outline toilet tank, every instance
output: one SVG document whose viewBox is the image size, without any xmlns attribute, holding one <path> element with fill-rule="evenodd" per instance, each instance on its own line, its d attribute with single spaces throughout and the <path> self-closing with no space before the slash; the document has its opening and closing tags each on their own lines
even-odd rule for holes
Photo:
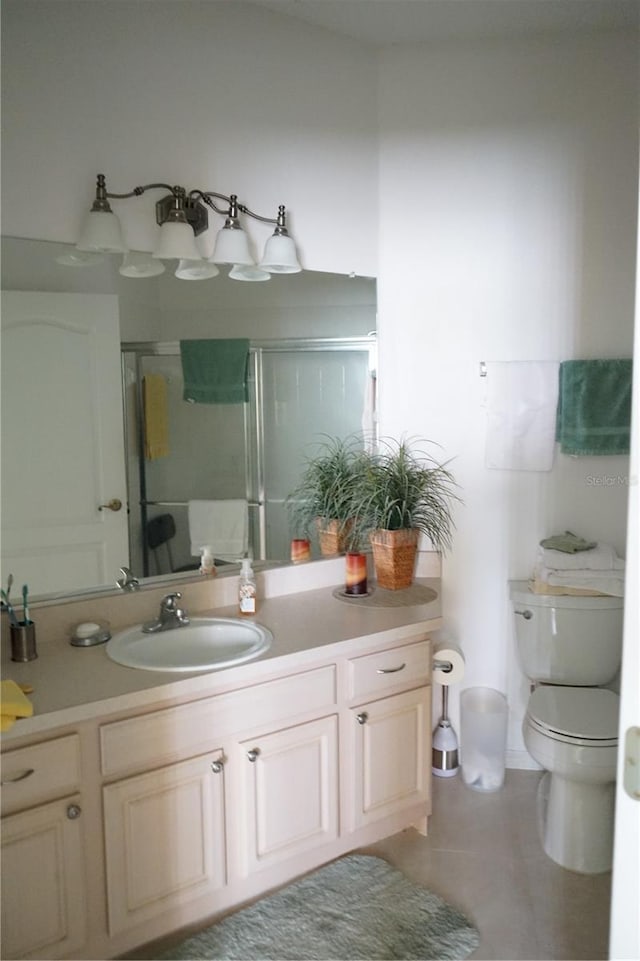
<svg viewBox="0 0 640 961">
<path fill-rule="evenodd" d="M 597 686 L 606 684 L 614 678 L 621 663 L 623 624 L 623 599 L 616 597 L 601 597 L 537 594 L 530 591 L 526 581 L 511 581 L 509 587 L 514 616 L 517 648 L 520 665 L 525 675 L 533 681 L 581 686 Z"/>
</svg>

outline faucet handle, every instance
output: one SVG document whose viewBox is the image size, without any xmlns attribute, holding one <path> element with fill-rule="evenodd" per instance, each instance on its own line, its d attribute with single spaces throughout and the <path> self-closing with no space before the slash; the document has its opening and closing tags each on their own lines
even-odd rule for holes
<svg viewBox="0 0 640 961">
<path fill-rule="evenodd" d="M 127 591 L 131 591 L 138 590 L 140 586 L 139 581 L 128 567 L 121 567 L 120 571 L 123 576 L 116 581 L 116 586 L 122 590 Z"/>
<path fill-rule="evenodd" d="M 182 596 L 181 592 L 177 592 L 166 595 L 161 602 L 161 610 L 168 613 L 171 612 L 176 612 L 178 609 L 178 602 Z"/>
</svg>

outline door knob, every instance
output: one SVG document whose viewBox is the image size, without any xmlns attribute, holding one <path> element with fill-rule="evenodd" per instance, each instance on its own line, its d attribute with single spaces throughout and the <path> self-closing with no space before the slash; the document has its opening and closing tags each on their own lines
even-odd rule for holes
<svg viewBox="0 0 640 961">
<path fill-rule="evenodd" d="M 255 762 L 260 754 L 260 748 L 253 748 L 247 752 L 247 757 L 250 762 Z"/>
<path fill-rule="evenodd" d="M 357 713 L 356 718 L 357 722 L 361 725 L 364 725 L 368 719 L 368 713 L 366 712 L 362 712 L 358 714 Z"/>
<path fill-rule="evenodd" d="M 120 511 L 122 507 L 122 502 L 119 498 L 114 498 L 105 504 L 99 505 L 98 509 L 102 511 L 103 509 L 107 509 L 116 512 Z"/>
</svg>

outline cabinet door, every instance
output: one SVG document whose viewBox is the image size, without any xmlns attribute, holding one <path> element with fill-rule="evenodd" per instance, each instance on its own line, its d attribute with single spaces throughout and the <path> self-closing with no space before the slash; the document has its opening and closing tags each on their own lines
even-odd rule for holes
<svg viewBox="0 0 640 961">
<path fill-rule="evenodd" d="M 241 800 L 244 859 L 240 869 L 245 875 L 273 863 L 284 860 L 335 839 L 338 831 L 337 715 L 328 717 L 248 740 L 239 745 L 238 764 L 241 770 Z"/>
<path fill-rule="evenodd" d="M 225 883 L 226 873 L 224 801 L 224 774 L 221 751 L 117 782 L 103 788 L 109 928 L 112 935 L 159 916 L 220 888 Z"/>
<path fill-rule="evenodd" d="M 425 687 L 363 705 L 352 710 L 352 731 L 355 740 L 354 829 L 358 828 L 414 805 L 428 802 L 431 769 L 430 688 Z"/>
<path fill-rule="evenodd" d="M 2 821 L 2 958 L 62 958 L 81 948 L 85 937 L 85 891 L 80 798 L 72 797 L 34 808 L 29 811 L 5 817 Z"/>
</svg>

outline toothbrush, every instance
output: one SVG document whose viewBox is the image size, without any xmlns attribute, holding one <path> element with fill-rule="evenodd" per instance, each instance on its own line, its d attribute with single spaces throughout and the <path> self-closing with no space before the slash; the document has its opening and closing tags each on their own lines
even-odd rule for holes
<svg viewBox="0 0 640 961">
<path fill-rule="evenodd" d="M 0 591 L 0 596 L 5 605 L 10 621 L 10 622 L 13 627 L 17 627 L 19 626 L 17 617 L 14 609 L 9 600 L 7 593 L 3 590 Z"/>
<path fill-rule="evenodd" d="M 29 610 L 28 601 L 28 585 L 24 584 L 22 588 L 23 608 L 23 618 L 25 624 L 30 624 Z"/>
</svg>

